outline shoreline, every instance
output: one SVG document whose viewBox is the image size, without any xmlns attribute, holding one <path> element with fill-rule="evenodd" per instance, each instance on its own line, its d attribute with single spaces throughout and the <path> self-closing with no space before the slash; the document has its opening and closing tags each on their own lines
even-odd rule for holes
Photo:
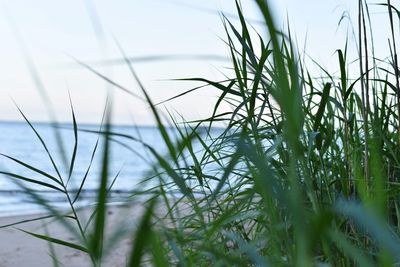
<svg viewBox="0 0 400 267">
<path fill-rule="evenodd" d="M 39 215 L 43 215 L 47 214 L 46 210 L 39 205 L 33 204 L 32 202 L 31 206 L 26 207 L 19 209 L 15 210 L 15 206 L 10 206 L 10 209 L 6 209 L 1 211 L 0 214 L 0 221 L 4 218 L 13 217 L 23 217 Z M 88 203 L 81 203 L 80 205 L 76 205 L 75 208 L 78 210 L 85 209 L 89 209 L 95 205 L 95 204 L 91 202 L 86 202 Z M 54 207 L 59 211 L 62 212 L 68 212 L 71 208 L 66 204 L 60 202 L 60 205 Z M 122 201 L 114 201 L 116 202 L 111 202 L 107 203 L 107 207 L 112 207 L 116 206 L 118 207 L 126 205 L 126 203 Z M 3 224 L 0 224 L 0 230 L 2 225 Z M 136 205 L 139 203 L 136 203 L 132 205 Z"/>
</svg>

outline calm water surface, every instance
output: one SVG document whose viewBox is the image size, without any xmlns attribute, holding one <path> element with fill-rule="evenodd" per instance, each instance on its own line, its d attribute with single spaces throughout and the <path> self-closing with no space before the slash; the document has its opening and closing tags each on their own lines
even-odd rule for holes
<svg viewBox="0 0 400 267">
<path fill-rule="evenodd" d="M 113 196 L 126 194 L 135 189 L 136 184 L 148 173 L 150 156 L 146 154 L 143 146 L 130 140 L 120 138 L 116 138 L 119 142 L 123 141 L 125 145 L 112 141 L 109 168 L 109 176 L 111 180 L 119 173 L 118 177 L 113 187 Z M 30 127 L 25 122 L 0 122 L 0 153 L 13 157 L 52 175 L 58 176 L 44 148 Z M 0 175 L 0 216 L 33 212 L 38 211 L 39 207 L 35 205 L 19 186 L 15 184 L 11 178 Z M 69 187 L 77 188 L 82 180 L 88 168 L 95 145 L 99 134 L 80 131 L 79 136 L 76 160 Z M 60 147 L 55 140 L 54 129 L 50 124 L 40 123 L 33 124 L 47 145 L 50 152 L 53 156 L 64 180 L 68 178 L 68 168 L 64 163 Z M 150 144 L 160 153 L 164 153 L 166 150 L 157 129 L 153 127 L 114 126 L 112 131 L 137 137 L 140 135 L 144 141 Z M 85 184 L 83 198 L 87 200 L 93 197 L 93 192 L 98 186 L 98 182 L 101 175 L 102 149 L 102 139 L 100 139 L 99 146 Z M 5 157 L 0 157 L 0 171 L 13 173 L 34 179 L 49 182 L 50 180 L 36 173 Z M 59 131 L 62 137 L 66 160 L 70 162 L 74 144 L 74 137 L 71 124 L 61 124 Z M 55 205 L 64 203 L 64 197 L 42 187 L 29 184 L 30 188 L 39 190 L 41 196 L 52 201 Z M 79 125 L 80 129 L 99 131 L 99 125 Z M 138 155 L 142 155 L 144 159 Z"/>
</svg>

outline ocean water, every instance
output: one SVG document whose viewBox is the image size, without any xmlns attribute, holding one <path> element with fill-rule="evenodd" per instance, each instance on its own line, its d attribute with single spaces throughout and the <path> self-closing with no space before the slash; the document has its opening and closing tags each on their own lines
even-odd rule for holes
<svg viewBox="0 0 400 267">
<path fill-rule="evenodd" d="M 128 194 L 137 187 L 137 183 L 149 173 L 151 158 L 142 145 L 129 139 L 116 137 L 114 142 L 110 142 L 109 175 L 111 180 L 118 174 L 117 178 L 112 190 L 112 194 L 116 199 L 124 194 Z M 45 150 L 40 141 L 26 122 L 0 122 L 0 153 L 14 158 L 52 175 L 56 178 L 57 174 Z M 72 124 L 61 124 L 58 129 L 61 136 L 63 150 L 56 140 L 53 127 L 49 124 L 43 123 L 32 123 L 46 144 L 55 161 L 64 180 L 68 179 L 68 167 L 62 157 L 63 153 L 69 165 L 74 145 L 74 137 Z M 5 175 L 0 175 L 0 216 L 37 212 L 41 208 L 32 202 L 32 198 L 25 194 L 23 189 L 15 183 L 15 179 Z M 90 163 L 92 154 L 98 137 L 98 133 L 79 131 L 77 153 L 74 168 L 68 188 L 77 188 L 84 177 Z M 153 127 L 113 126 L 112 131 L 136 137 L 141 136 L 142 140 L 155 148 L 158 153 L 162 154 L 166 152 L 166 148 L 157 129 Z M 101 175 L 102 157 L 102 147 L 103 139 L 100 137 L 99 146 L 93 160 L 93 163 L 88 174 L 82 195 L 83 203 L 90 202 L 94 195 L 94 191 L 98 186 Z M 13 173 L 33 179 L 52 183 L 49 179 L 27 168 L 4 156 L 0 156 L 0 171 Z M 55 205 L 65 205 L 65 197 L 47 188 L 29 183 L 22 183 L 37 191 L 40 196 L 50 201 Z M 79 129 L 93 131 L 99 131 L 99 125 L 78 125 Z"/>
</svg>

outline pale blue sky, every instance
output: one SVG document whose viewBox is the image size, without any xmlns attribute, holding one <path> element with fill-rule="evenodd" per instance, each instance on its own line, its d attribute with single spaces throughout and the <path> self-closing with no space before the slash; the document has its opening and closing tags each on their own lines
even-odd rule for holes
<svg viewBox="0 0 400 267">
<path fill-rule="evenodd" d="M 0 120 L 16 120 L 21 118 L 9 97 L 14 99 L 33 121 L 45 121 L 49 118 L 42 100 L 32 81 L 14 33 L 5 15 L 9 15 L 17 26 L 34 61 L 54 106 L 57 118 L 61 121 L 70 121 L 70 112 L 68 102 L 67 84 L 70 89 L 78 121 L 95 123 L 100 121 L 105 97 L 106 88 L 103 81 L 83 68 L 79 68 L 68 55 L 89 63 L 104 59 L 121 57 L 113 40 L 113 35 L 124 48 L 127 55 L 135 57 L 142 56 L 181 54 L 188 55 L 214 54 L 228 57 L 228 51 L 221 38 L 226 37 L 217 11 L 235 13 L 234 0 L 182 0 L 178 1 L 160 0 L 73 0 L 65 1 L 43 0 L 11 0 L 1 2 L 0 33 L 2 37 L 0 53 Z M 334 72 L 337 68 L 335 50 L 342 47 L 346 34 L 346 25 L 337 30 L 337 24 L 342 14 L 348 10 L 356 21 L 357 1 L 335 0 L 281 0 L 272 1 L 277 14 L 276 19 L 280 25 L 284 25 L 288 14 L 292 29 L 302 47 L 307 34 L 307 52 Z M 223 78 L 220 72 L 229 72 L 223 68 L 229 67 L 229 62 L 217 61 L 166 61 L 133 64 L 155 102 L 160 101 L 197 85 L 192 83 L 164 81 L 168 79 L 187 77 L 204 77 L 216 80 Z M 183 115 L 188 119 L 204 117 L 210 114 L 216 91 L 210 88 L 168 103 L 166 107 Z M 139 124 L 152 124 L 147 106 L 139 100 L 134 99 L 119 91 L 115 91 L 115 109 L 114 122 L 119 123 L 131 123 L 133 118 Z M 97 67 L 99 71 L 109 74 L 118 82 L 136 92 L 140 92 L 125 65 L 109 67 Z M 372 17 L 381 37 L 376 43 L 380 53 L 388 54 L 386 48 L 386 33 L 379 30 L 386 28 L 386 17 L 380 13 L 384 8 L 373 8 Z M 254 19 L 261 19 L 253 0 L 242 1 L 246 17 Z M 94 5 L 103 31 L 103 36 L 96 35 L 92 12 L 88 12 Z M 262 27 L 255 25 L 262 32 Z"/>
</svg>

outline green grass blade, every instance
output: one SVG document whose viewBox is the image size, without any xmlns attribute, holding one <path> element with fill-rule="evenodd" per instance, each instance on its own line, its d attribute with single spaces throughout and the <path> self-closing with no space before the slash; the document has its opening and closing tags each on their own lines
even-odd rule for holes
<svg viewBox="0 0 400 267">
<path fill-rule="evenodd" d="M 78 130 L 76 119 L 71 97 L 70 92 L 69 93 L 69 98 L 71 111 L 72 115 L 73 123 L 74 141 L 74 146 L 71 158 L 69 171 L 68 175 L 68 179 L 66 184 L 68 185 L 72 175 L 75 163 L 76 153 L 77 155 L 78 141 L 78 133 L 77 128 Z"/>
<path fill-rule="evenodd" d="M 86 248 L 78 244 L 73 243 L 69 242 L 59 239 L 55 238 L 45 235 L 38 234 L 31 232 L 18 228 L 17 229 L 19 230 L 34 237 L 50 242 L 56 244 L 71 248 L 77 250 L 87 253 L 89 252 Z"/>
<path fill-rule="evenodd" d="M 0 153 L 0 155 L 9 159 L 31 170 L 48 178 L 60 185 L 62 185 L 62 184 L 59 179 L 37 168 L 33 167 L 33 166 L 28 164 L 13 157 L 3 154 Z"/>
<path fill-rule="evenodd" d="M 152 224 L 151 220 L 154 210 L 156 204 L 156 200 L 154 197 L 150 202 L 147 208 L 145 213 L 142 218 L 139 225 L 133 238 L 134 242 L 132 250 L 130 256 L 129 262 L 127 266 L 132 267 L 137 267 L 141 266 L 141 260 L 144 254 L 144 251 L 149 244 L 151 239 L 152 232 L 151 228 Z"/>
<path fill-rule="evenodd" d="M 17 179 L 28 182 L 34 184 L 42 186 L 59 191 L 63 193 L 65 193 L 64 189 L 61 189 L 51 184 L 44 182 L 36 180 L 23 176 L 7 172 L 1 171 L 0 170 L 0 174 L 1 174 Z"/>
</svg>

